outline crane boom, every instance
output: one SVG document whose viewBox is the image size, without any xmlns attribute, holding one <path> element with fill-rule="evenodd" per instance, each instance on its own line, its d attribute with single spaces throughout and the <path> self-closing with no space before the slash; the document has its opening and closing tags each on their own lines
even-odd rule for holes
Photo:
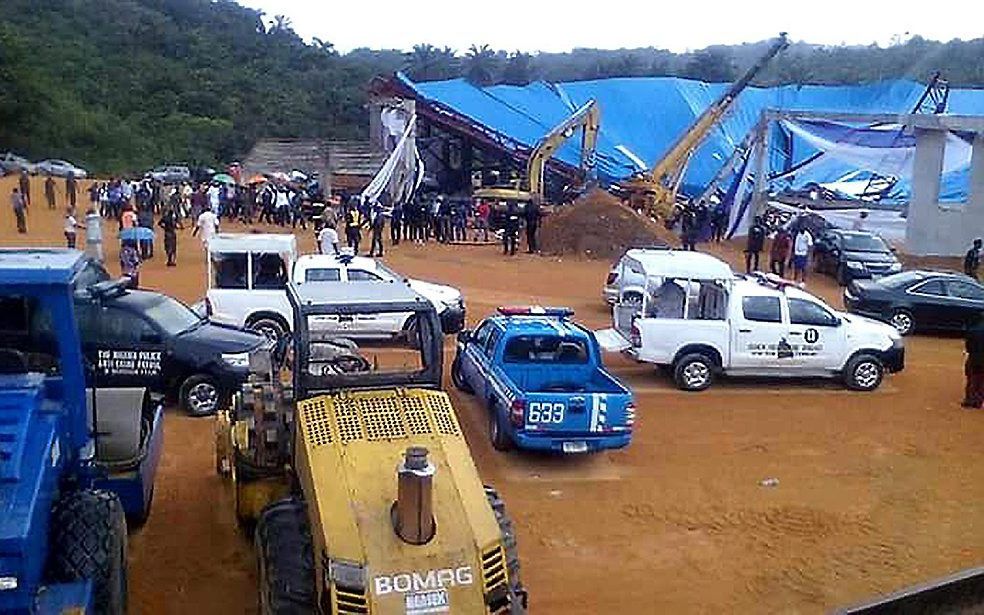
<svg viewBox="0 0 984 615">
<path fill-rule="evenodd" d="M 702 113 L 697 118 L 687 131 L 681 135 L 664 156 L 641 178 L 629 182 L 626 186 L 630 192 L 644 192 L 651 194 L 652 202 L 647 208 L 665 216 L 670 212 L 675 205 L 678 185 L 680 184 L 688 163 L 693 154 L 712 129 L 718 124 L 731 108 L 739 95 L 755 77 L 777 54 L 789 45 L 784 31 L 773 43 L 762 57 L 757 60 L 738 80 L 733 83 L 723 95 Z"/>
</svg>

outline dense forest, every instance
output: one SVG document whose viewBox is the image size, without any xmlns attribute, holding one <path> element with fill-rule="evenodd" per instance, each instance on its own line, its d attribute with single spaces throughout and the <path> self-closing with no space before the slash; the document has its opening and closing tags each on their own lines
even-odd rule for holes
<svg viewBox="0 0 984 615">
<path fill-rule="evenodd" d="M 461 51 L 421 44 L 408 51 L 359 49 L 340 55 L 327 40 L 302 41 L 285 17 L 265 15 L 227 0 L 3 0 L 0 27 L 0 151 L 12 150 L 32 158 L 63 157 L 97 172 L 133 171 L 166 161 L 212 164 L 242 156 L 256 139 L 264 136 L 358 138 L 366 133 L 365 88 L 372 76 L 402 70 L 418 81 L 463 77 L 477 84 L 524 84 L 537 79 L 554 81 L 641 76 L 680 76 L 713 81 L 728 81 L 757 57 L 767 42 L 737 46 L 718 46 L 680 55 L 656 48 L 620 50 L 575 49 L 571 52 L 533 54 L 496 50 L 480 43 Z M 984 39 L 938 43 L 916 37 L 887 47 L 820 47 L 797 42 L 762 74 L 760 83 L 854 83 L 901 77 L 923 80 L 938 69 L 957 87 L 984 87 Z"/>
</svg>

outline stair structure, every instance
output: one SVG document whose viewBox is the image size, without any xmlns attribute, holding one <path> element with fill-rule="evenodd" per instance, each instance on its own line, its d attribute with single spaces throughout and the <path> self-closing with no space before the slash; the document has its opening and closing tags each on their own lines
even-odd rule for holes
<svg viewBox="0 0 984 615">
<path fill-rule="evenodd" d="M 309 139 L 262 139 L 256 143 L 243 162 L 244 176 L 248 177 L 257 174 L 287 173 L 297 170 L 309 175 L 317 174 L 319 178 L 329 178 L 328 182 L 332 190 L 360 191 L 382 166 L 387 157 L 387 153 L 374 150 L 368 141 L 336 141 Z"/>
</svg>

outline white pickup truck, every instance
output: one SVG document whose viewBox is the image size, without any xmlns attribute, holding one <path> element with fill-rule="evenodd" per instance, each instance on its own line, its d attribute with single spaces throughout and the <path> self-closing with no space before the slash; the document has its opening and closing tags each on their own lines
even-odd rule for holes
<svg viewBox="0 0 984 615">
<path fill-rule="evenodd" d="M 899 372 L 904 366 L 904 346 L 898 333 L 889 325 L 836 310 L 787 281 L 766 275 L 736 276 L 727 264 L 707 254 L 675 251 L 627 253 L 621 265 L 633 271 L 622 279 L 647 278 L 641 306 L 637 301 L 617 303 L 612 310 L 615 328 L 599 333 L 599 340 L 608 350 L 620 350 L 643 362 L 653 363 L 668 369 L 680 389 L 697 392 L 710 386 L 718 374 L 741 376 L 841 378 L 850 389 L 870 392 L 879 386 L 886 372 Z"/>
<path fill-rule="evenodd" d="M 350 282 L 406 284 L 433 303 L 438 313 L 444 334 L 456 333 L 464 327 L 465 308 L 461 293 L 455 288 L 405 278 L 372 258 L 347 256 L 307 255 L 298 257 L 295 236 L 288 234 L 218 234 L 208 244 L 208 284 L 205 300 L 196 310 L 209 316 L 212 321 L 246 328 L 279 340 L 292 330 L 293 316 L 286 290 L 289 282 L 300 286 L 314 284 L 326 286 L 337 282 L 338 293 Z M 399 322 L 371 315 L 331 324 L 351 337 L 374 337 L 404 334 L 414 325 L 409 313 Z"/>
</svg>

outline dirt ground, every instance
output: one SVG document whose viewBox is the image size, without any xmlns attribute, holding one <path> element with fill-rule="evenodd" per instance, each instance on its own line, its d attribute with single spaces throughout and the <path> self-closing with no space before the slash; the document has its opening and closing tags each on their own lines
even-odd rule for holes
<svg viewBox="0 0 984 615">
<path fill-rule="evenodd" d="M 639 412 L 634 442 L 623 451 L 568 458 L 496 452 L 490 446 L 480 408 L 470 397 L 450 391 L 483 480 L 500 488 L 517 523 L 523 570 L 535 613 L 777 612 L 818 613 L 906 585 L 981 563 L 984 558 L 984 467 L 980 455 L 984 415 L 960 409 L 963 358 L 960 338 L 908 337 L 907 369 L 870 394 L 852 393 L 832 383 L 724 381 L 705 393 L 683 394 L 652 368 L 609 355 L 607 365 L 633 387 Z M 251 543 L 235 529 L 229 489 L 213 474 L 212 421 L 188 418 L 171 409 L 166 419 L 165 450 L 150 522 L 130 537 L 131 613 L 242 613 L 255 611 L 255 578 Z M 575 307 L 578 319 L 596 328 L 607 325 L 609 317 L 600 295 L 608 263 L 522 255 L 506 260 L 492 247 L 404 246 L 388 252 L 386 261 L 408 275 L 455 285 L 464 291 L 472 324 L 500 305 L 530 302 Z M 160 256 L 145 267 L 142 283 L 190 302 L 202 297 L 204 260 L 199 244 L 187 230 L 180 238 L 179 268 L 166 270 Z M 7 199 L 13 181 L 0 179 L 0 245 L 60 245 L 62 216 L 44 210 L 38 181 L 27 236 L 17 236 Z M 812 278 L 809 287 L 839 306 L 838 291 L 828 279 Z M 738 265 L 738 250 L 726 247 L 714 250 Z M 109 270 L 119 272 L 115 251 L 109 251 Z M 312 249 L 310 233 L 302 233 L 301 249 Z M 778 486 L 760 486 L 766 478 L 777 478 Z"/>
</svg>

